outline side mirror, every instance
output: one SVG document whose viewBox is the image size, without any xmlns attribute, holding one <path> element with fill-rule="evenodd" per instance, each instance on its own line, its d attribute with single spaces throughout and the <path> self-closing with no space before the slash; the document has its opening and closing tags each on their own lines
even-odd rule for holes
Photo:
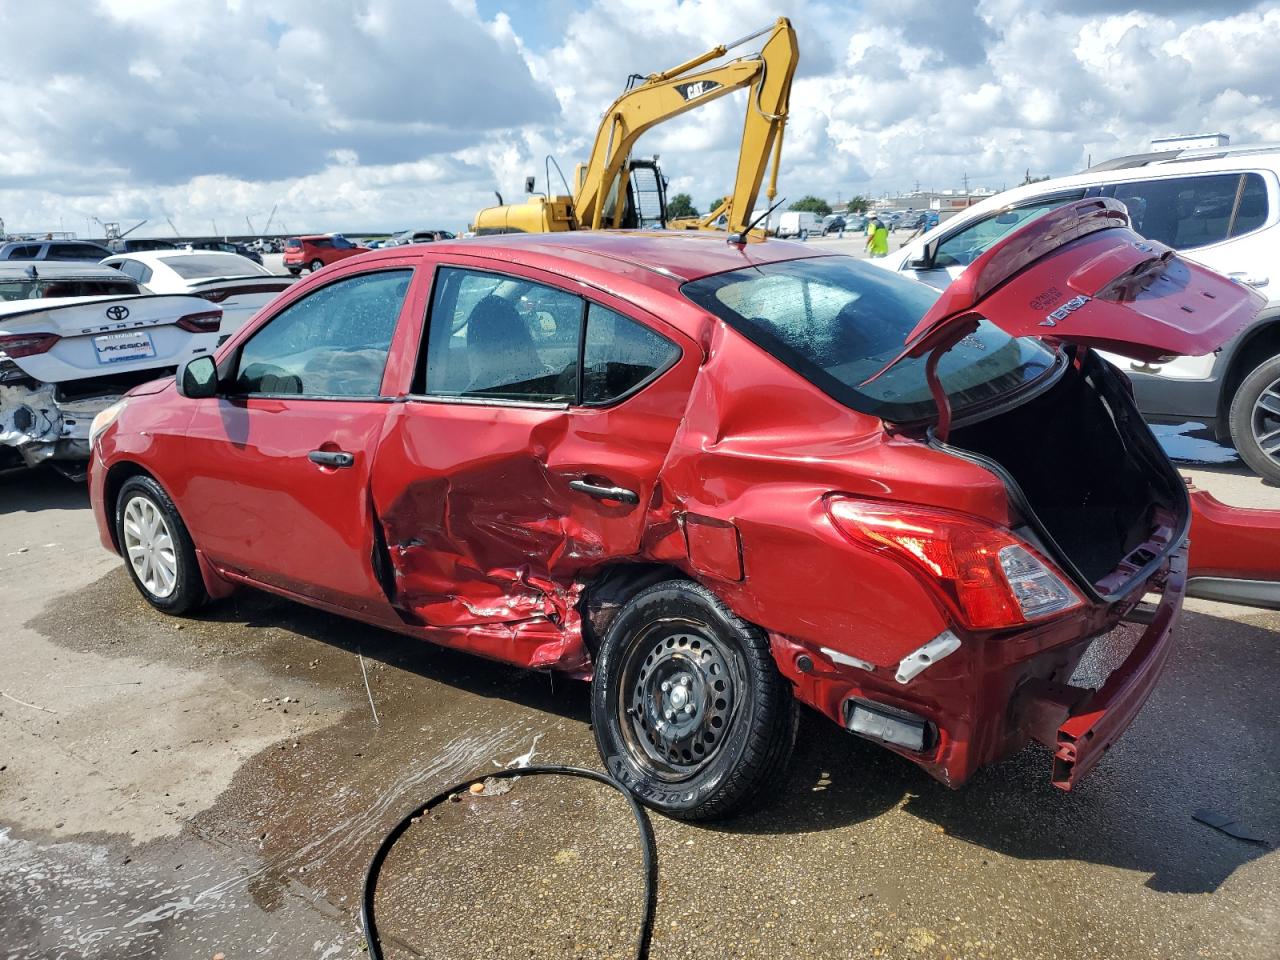
<svg viewBox="0 0 1280 960">
<path fill-rule="evenodd" d="M 218 373 L 216 363 L 212 355 L 205 354 L 187 361 L 180 366 L 176 375 L 176 385 L 178 393 L 182 396 L 191 399 L 199 399 L 215 396 L 218 388 Z"/>
</svg>

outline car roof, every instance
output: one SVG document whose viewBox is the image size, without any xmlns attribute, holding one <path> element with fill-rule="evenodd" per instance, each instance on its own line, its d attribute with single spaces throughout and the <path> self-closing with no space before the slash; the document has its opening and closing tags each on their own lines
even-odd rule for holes
<svg viewBox="0 0 1280 960">
<path fill-rule="evenodd" d="M 547 266 L 549 261 L 571 262 L 606 271 L 616 270 L 621 263 L 655 276 L 682 282 L 736 269 L 789 260 L 835 255 L 835 252 L 816 251 L 812 245 L 776 240 L 752 240 L 742 245 L 727 243 L 727 234 L 717 231 L 642 231 L 583 230 L 552 233 L 490 235 L 461 240 L 441 241 L 422 247 L 416 255 L 429 256 L 452 253 L 528 262 L 532 265 Z M 387 260 L 410 255 L 403 247 L 391 247 L 364 256 Z"/>
<path fill-rule="evenodd" d="M 106 260 L 113 262 L 122 259 L 129 259 L 153 265 L 159 264 L 165 266 L 161 261 L 179 257 L 185 257 L 198 256 L 203 258 L 216 257 L 233 257 L 240 261 L 248 259 L 239 254 L 227 251 L 177 248 L 179 249 L 169 249 L 134 251 L 115 254 Z"/>
<path fill-rule="evenodd" d="M 0 280 L 39 279 L 43 280 L 88 279 L 109 279 L 130 280 L 113 267 L 93 263 L 58 261 L 0 261 Z M 30 275 L 34 268 L 35 276 Z"/>
<path fill-rule="evenodd" d="M 1280 144 L 1255 144 L 1239 146 L 1163 152 L 1159 154 L 1141 154 L 1096 164 L 1083 172 L 1012 188 L 990 196 L 958 212 L 952 219 L 943 221 L 921 239 L 929 241 L 940 232 L 952 229 L 977 217 L 1019 203 L 1070 189 L 1174 177 L 1218 173 L 1237 173 L 1252 170 L 1265 170 L 1280 174 Z"/>
</svg>

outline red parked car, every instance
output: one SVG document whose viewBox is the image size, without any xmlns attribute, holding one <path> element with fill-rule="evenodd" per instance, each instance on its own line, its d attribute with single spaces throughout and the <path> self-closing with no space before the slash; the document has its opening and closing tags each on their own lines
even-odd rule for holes
<svg viewBox="0 0 1280 960">
<path fill-rule="evenodd" d="M 210 357 L 192 359 L 172 378 L 141 387 L 94 422 L 91 494 L 104 545 L 126 556 L 128 573 L 151 605 L 177 615 L 246 584 L 405 634 L 510 663 L 592 678 L 592 723 L 604 763 L 653 807 L 689 819 L 729 815 L 779 779 L 791 755 L 799 702 L 911 759 L 953 787 L 1036 738 L 1055 749 L 1054 783 L 1071 788 L 1132 721 L 1163 669 L 1187 580 L 1188 491 L 1134 408 L 1125 378 L 1091 351 L 1092 344 L 1139 358 L 1212 351 L 1260 308 L 1258 295 L 1135 235 L 1115 202 L 1081 201 L 1045 214 L 986 252 L 946 294 L 804 243 L 733 243 L 709 234 L 581 232 L 390 248 L 347 262 L 293 286 Z M 1139 623 L 1136 647 L 1101 686 L 1071 682 L 1090 643 L 1123 622 Z"/>
<path fill-rule="evenodd" d="M 303 236 L 286 239 L 283 257 L 283 263 L 290 273 L 297 276 L 305 266 L 313 273 L 327 265 L 361 253 L 368 252 L 368 248 L 352 243 L 340 234 Z"/>
</svg>

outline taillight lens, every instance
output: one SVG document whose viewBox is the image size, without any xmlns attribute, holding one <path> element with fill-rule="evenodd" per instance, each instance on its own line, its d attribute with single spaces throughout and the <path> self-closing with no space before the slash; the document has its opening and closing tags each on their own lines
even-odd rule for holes
<svg viewBox="0 0 1280 960">
<path fill-rule="evenodd" d="M 0 351 L 13 359 L 46 353 L 61 339 L 58 335 L 50 333 L 32 333 L 28 334 L 0 335 Z"/>
<path fill-rule="evenodd" d="M 1081 606 L 1084 600 L 1048 561 L 1008 531 L 961 514 L 876 501 L 831 496 L 827 506 L 836 526 L 852 539 L 877 549 L 887 550 L 937 584 L 951 608 L 967 626 L 976 629 L 1004 628 L 1038 620 Z"/>
<path fill-rule="evenodd" d="M 180 328 L 191 332 L 202 333 L 217 332 L 220 327 L 222 316 L 222 311 L 212 311 L 190 314 L 186 315 L 177 320 L 175 325 Z"/>
</svg>

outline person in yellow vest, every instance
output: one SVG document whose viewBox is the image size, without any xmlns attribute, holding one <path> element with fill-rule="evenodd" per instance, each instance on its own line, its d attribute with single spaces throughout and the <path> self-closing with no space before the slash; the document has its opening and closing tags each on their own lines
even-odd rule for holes
<svg viewBox="0 0 1280 960">
<path fill-rule="evenodd" d="M 865 246 L 872 258 L 885 257 L 889 251 L 888 242 L 888 230 L 884 224 L 874 212 L 867 221 L 867 237 Z"/>
</svg>

